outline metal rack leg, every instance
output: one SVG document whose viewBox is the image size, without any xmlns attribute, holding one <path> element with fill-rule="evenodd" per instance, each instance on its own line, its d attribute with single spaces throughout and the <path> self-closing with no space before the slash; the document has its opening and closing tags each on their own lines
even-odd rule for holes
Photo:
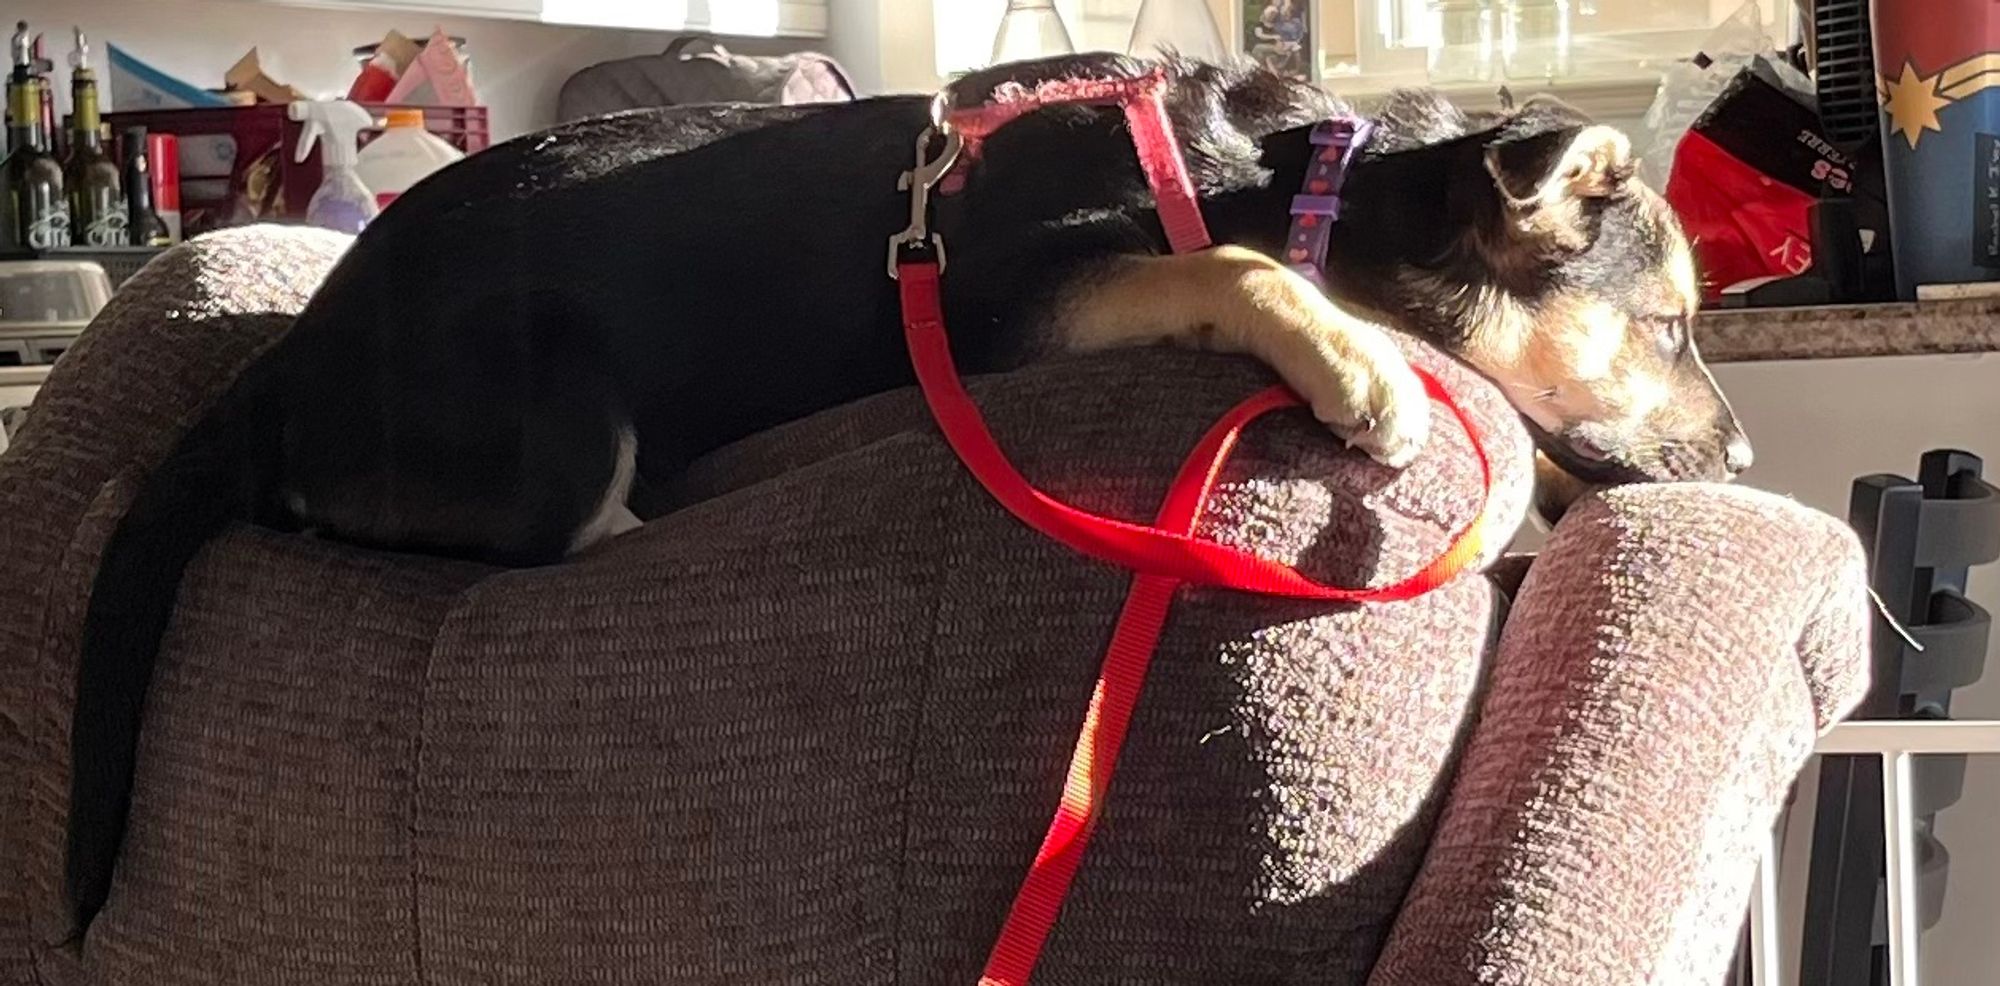
<svg viewBox="0 0 2000 986">
<path fill-rule="evenodd" d="M 1920 986 L 1921 973 L 1916 942 L 1920 920 L 1917 882 L 1919 867 L 1914 837 L 1912 754 L 1897 750 L 1883 755 L 1885 856 L 1888 934 L 1889 986 Z"/>
<path fill-rule="evenodd" d="M 1782 829 L 1782 822 L 1774 830 L 1757 867 L 1750 921 L 1750 939 L 1749 960 L 1752 986 L 1790 986 L 1784 975 L 1781 944 L 1779 864 L 1779 833 Z"/>
</svg>

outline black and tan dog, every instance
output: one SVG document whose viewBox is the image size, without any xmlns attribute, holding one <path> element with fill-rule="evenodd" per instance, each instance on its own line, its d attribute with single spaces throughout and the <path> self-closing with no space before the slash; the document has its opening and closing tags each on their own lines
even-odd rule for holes
<svg viewBox="0 0 2000 986">
<path fill-rule="evenodd" d="M 638 523 L 649 489 L 706 451 L 787 420 L 912 382 L 894 288 L 881 268 L 885 238 L 905 223 L 907 203 L 894 186 L 929 115 L 925 99 L 888 98 L 826 108 L 683 110 L 594 120 L 494 147 L 413 188 L 357 241 L 286 337 L 252 368 L 151 479 L 110 543 L 90 601 L 76 730 L 72 889 L 83 915 L 101 902 L 120 828 L 144 688 L 182 569 L 201 544 L 232 519 L 254 519 L 364 545 L 520 564 L 544 563 Z M 1350 172 L 1327 263 L 1331 298 L 1275 261 L 1311 150 L 1309 128 L 1344 109 L 1320 90 L 1264 74 L 1174 63 L 1168 104 L 1218 248 L 1170 256 L 1118 112 L 1074 106 L 1041 110 L 990 136 L 959 193 L 939 201 L 933 226 L 951 243 L 945 305 L 961 370 L 989 373 L 1057 353 L 1164 342 L 1256 355 L 1273 367 L 1334 431 L 1388 464 L 1406 463 L 1425 441 L 1431 409 L 1384 326 L 1428 337 L 1498 382 L 1532 426 L 1541 449 L 1570 473 L 1596 481 L 1726 478 L 1749 464 L 1748 445 L 1688 338 L 1698 292 L 1689 246 L 1661 199 L 1635 181 L 1624 137 L 1550 101 L 1502 115 L 1469 116 L 1424 92 L 1391 97 Z M 1108 55 L 994 69 L 956 84 L 957 102 L 979 102 L 1000 82 L 1140 74 L 1150 66 Z"/>
</svg>

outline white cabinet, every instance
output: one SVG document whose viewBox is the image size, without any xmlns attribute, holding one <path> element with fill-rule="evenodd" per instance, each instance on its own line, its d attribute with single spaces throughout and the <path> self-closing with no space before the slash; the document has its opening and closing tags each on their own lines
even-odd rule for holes
<svg viewBox="0 0 2000 986">
<path fill-rule="evenodd" d="M 702 31 L 741 37 L 824 38 L 828 32 L 827 0 L 539 0 L 539 19 L 547 23 L 671 31 Z M 533 0 L 501 0 L 505 3 L 537 2 Z"/>
<path fill-rule="evenodd" d="M 828 30 L 827 0 L 253 0 L 264 4 L 341 10 L 380 11 L 487 18 L 621 29 L 703 32 L 742 37 L 824 38 Z"/>
<path fill-rule="evenodd" d="M 336 9 L 371 10 L 517 19 L 536 19 L 540 14 L 541 0 L 332 0 L 310 4 L 315 7 Z M 262 2 L 292 5 L 290 0 L 262 0 Z"/>
</svg>

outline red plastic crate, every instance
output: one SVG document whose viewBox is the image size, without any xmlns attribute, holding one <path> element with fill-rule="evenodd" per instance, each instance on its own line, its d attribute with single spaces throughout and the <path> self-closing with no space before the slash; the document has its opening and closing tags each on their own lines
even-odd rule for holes
<svg viewBox="0 0 2000 986">
<path fill-rule="evenodd" d="M 256 106 L 157 110 L 110 113 L 105 118 L 118 139 L 126 127 L 143 126 L 151 132 L 175 134 L 179 144 L 183 225 L 187 235 L 250 221 L 302 220 L 311 197 L 324 176 L 318 152 L 303 164 L 293 161 L 303 125 L 290 119 L 285 105 L 261 104 Z M 363 103 L 363 108 L 380 121 L 390 109 L 407 108 L 423 110 L 428 130 L 469 154 L 486 148 L 490 142 L 487 108 Z M 279 187 L 250 188 L 253 172 L 268 154 L 276 157 L 262 173 L 276 178 Z M 245 212 L 238 207 L 238 197 L 254 190 L 252 210 Z M 382 131 L 363 130 L 359 143 L 364 146 Z"/>
</svg>

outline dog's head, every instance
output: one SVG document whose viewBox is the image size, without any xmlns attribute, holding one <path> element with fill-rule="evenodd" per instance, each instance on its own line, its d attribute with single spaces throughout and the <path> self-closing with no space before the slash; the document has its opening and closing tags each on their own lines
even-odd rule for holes
<svg viewBox="0 0 2000 986">
<path fill-rule="evenodd" d="M 1701 295 L 1690 243 L 1664 200 L 1637 179 L 1626 137 L 1552 100 L 1533 100 L 1515 112 L 1470 118 L 1433 95 L 1406 92 L 1391 99 L 1381 120 L 1379 145 L 1350 178 L 1350 210 L 1365 210 L 1342 236 L 1342 262 L 1353 258 L 1359 277 L 1329 269 L 1340 290 L 1445 344 L 1498 384 L 1527 419 L 1544 454 L 1587 483 L 1731 478 L 1751 464 L 1750 444 L 1695 348 L 1688 329 Z M 1370 230 L 1395 229 L 1370 243 Z"/>
</svg>

